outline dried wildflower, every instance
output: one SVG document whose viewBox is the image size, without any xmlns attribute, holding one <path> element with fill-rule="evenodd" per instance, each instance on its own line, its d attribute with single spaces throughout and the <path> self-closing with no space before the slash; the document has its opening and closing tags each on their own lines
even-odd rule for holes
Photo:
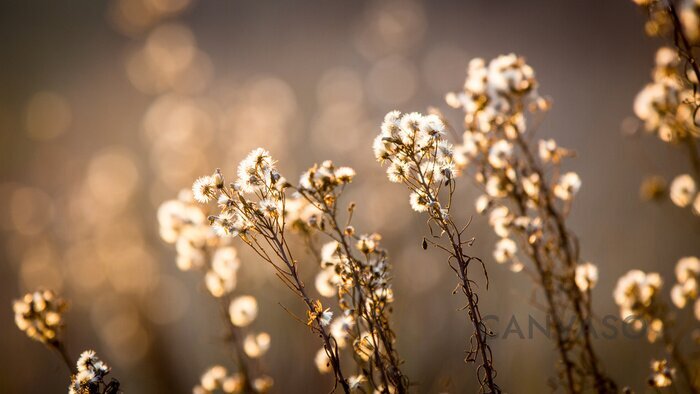
<svg viewBox="0 0 700 394">
<path fill-rule="evenodd" d="M 562 365 L 562 380 L 568 391 L 575 392 L 589 385 L 597 391 L 614 391 L 615 384 L 603 373 L 597 356 L 593 350 L 590 321 L 590 298 L 577 284 L 575 272 L 579 264 L 575 236 L 566 227 L 565 216 L 574 197 L 581 187 L 581 180 L 575 172 L 567 172 L 559 176 L 563 159 L 573 155 L 570 151 L 561 147 L 552 139 L 537 140 L 534 148 L 524 136 L 527 131 L 527 112 L 547 111 L 551 105 L 539 93 L 534 71 L 523 58 L 513 54 L 497 56 L 489 62 L 474 58 L 469 64 L 462 92 L 447 94 L 447 104 L 465 112 L 462 140 L 455 149 L 454 162 L 463 173 L 471 176 L 485 193 L 477 199 L 476 206 L 479 213 L 489 215 L 489 223 L 500 238 L 494 250 L 494 258 L 499 262 L 512 261 L 511 270 L 517 273 L 525 269 L 525 263 L 531 263 L 537 276 L 537 282 L 544 290 Z M 563 322 L 567 320 L 574 321 L 581 329 L 581 335 L 572 335 Z M 516 251 L 526 259 L 514 259 Z"/>
<path fill-rule="evenodd" d="M 676 205 L 680 207 L 685 207 L 692 203 L 697 191 L 694 179 L 689 174 L 684 174 L 676 177 L 672 182 L 670 188 L 670 200 Z"/>
<path fill-rule="evenodd" d="M 369 235 L 364 235 L 360 236 L 356 243 L 356 249 L 365 254 L 370 254 L 375 252 L 378 246 L 378 244 L 381 238 L 377 233 Z"/>
<path fill-rule="evenodd" d="M 488 160 L 491 165 L 495 168 L 504 168 L 508 163 L 513 150 L 513 146 L 508 141 L 504 140 L 500 140 L 491 146 L 488 156 Z"/>
<path fill-rule="evenodd" d="M 214 177 L 210 176 L 204 176 L 197 179 L 193 184 L 192 188 L 193 196 L 195 200 L 201 203 L 207 203 L 215 198 L 217 194 L 217 183 Z"/>
<path fill-rule="evenodd" d="M 333 344 L 333 339 L 326 330 L 332 318 L 332 313 L 329 308 L 323 309 L 320 302 L 309 297 L 299 276 L 297 262 L 292 255 L 285 233 L 288 228 L 307 234 L 315 228 L 325 226 L 317 208 L 300 200 L 299 195 L 287 199 L 286 190 L 292 186 L 277 171 L 275 162 L 266 150 L 259 148 L 252 151 L 238 166 L 238 178 L 232 186 L 223 186 L 218 189 L 219 213 L 209 217 L 211 225 L 223 228 L 227 234 L 238 238 L 275 269 L 278 278 L 303 301 L 307 309 L 309 327 L 322 338 L 325 347 L 329 352 L 335 377 L 345 391 L 349 390 L 341 369 L 337 350 Z M 301 176 L 298 189 L 300 193 L 304 190 L 327 190 L 352 182 L 354 171 L 346 167 L 336 168 L 329 162 L 325 162 L 320 166 L 316 166 Z M 229 308 L 231 320 L 234 326 L 249 324 L 255 316 L 254 304 L 247 299 L 237 299 L 232 302 Z M 335 205 L 332 195 L 326 195 L 323 203 Z"/>
<path fill-rule="evenodd" d="M 15 323 L 19 329 L 25 332 L 28 337 L 43 343 L 57 343 L 60 332 L 63 326 L 62 315 L 66 308 L 67 304 L 51 290 L 41 290 L 26 294 L 22 299 L 14 301 L 13 305 L 13 309 L 15 316 Z"/>
<path fill-rule="evenodd" d="M 315 281 L 315 286 L 320 295 L 327 297 L 331 297 L 335 296 L 338 292 L 338 287 L 341 282 L 341 277 L 336 273 L 334 269 L 330 268 L 331 269 L 326 268 L 319 271 L 317 275 Z"/>
<path fill-rule="evenodd" d="M 257 334 L 251 334 L 247 335 L 245 339 L 243 344 L 245 353 L 252 358 L 258 358 L 265 354 L 270 347 L 271 339 L 270 335 L 266 333 L 262 332 Z"/>
<path fill-rule="evenodd" d="M 575 282 L 579 289 L 584 292 L 588 291 L 593 288 L 597 284 L 598 278 L 598 270 L 597 266 L 589 262 L 577 265 L 575 272 Z"/>
<path fill-rule="evenodd" d="M 462 249 L 466 242 L 461 239 L 463 230 L 457 228 L 450 216 L 451 203 L 454 190 L 454 181 L 459 169 L 455 164 L 453 147 L 443 136 L 445 128 L 443 121 L 436 115 L 423 115 L 417 112 L 402 114 L 395 110 L 386 115 L 373 145 L 375 156 L 380 163 L 388 162 L 387 176 L 391 182 L 398 182 L 406 185 L 410 192 L 409 201 L 411 207 L 414 211 L 427 214 L 431 223 L 439 227 L 449 244 L 442 249 L 448 251 L 459 265 L 458 274 L 462 291 L 467 299 L 470 319 L 474 330 L 473 341 L 467 359 L 474 362 L 480 356 L 481 362 L 479 369 L 485 373 L 479 376 L 483 388 L 495 393 L 501 392 L 494 380 L 495 374 L 492 363 L 490 349 L 486 341 L 488 335 L 485 331 L 471 282 L 466 276 L 468 262 L 477 259 L 467 256 Z M 510 76 L 499 80 L 501 89 L 523 92 L 530 90 L 533 86 L 527 86 L 527 72 L 521 74 L 510 68 L 514 65 L 506 61 L 497 66 L 509 70 Z M 489 156 L 491 160 L 498 165 L 505 164 L 512 148 L 507 142 L 495 147 Z M 472 96 L 467 94 L 453 97 L 452 102 L 466 102 L 468 106 L 477 105 Z M 493 195 L 500 194 L 503 183 L 496 177 L 488 194 Z M 447 202 L 443 205 L 440 200 L 440 193 L 448 194 Z M 460 163 L 465 163 L 469 161 L 466 157 Z"/>
<path fill-rule="evenodd" d="M 352 181 L 356 174 L 355 170 L 349 167 L 340 167 L 336 169 L 335 174 L 334 174 L 339 183 L 344 184 L 349 183 Z"/>
<path fill-rule="evenodd" d="M 258 311 L 257 301 L 256 301 L 255 297 L 248 295 L 239 296 L 232 300 L 229 307 L 229 314 L 232 324 L 239 327 L 243 327 L 249 325 L 256 319 Z"/>
<path fill-rule="evenodd" d="M 700 178 L 700 164 L 697 140 L 700 136 L 700 71 L 700 67 L 694 47 L 698 42 L 700 6 L 696 0 L 686 0 L 678 3 L 654 0 L 641 3 L 648 13 L 647 33 L 651 35 L 667 36 L 673 47 L 662 47 L 657 50 L 651 81 L 638 94 L 634 103 L 635 114 L 643 121 L 646 130 L 657 135 L 662 141 L 676 145 L 682 145 L 687 154 L 692 170 L 693 176 L 687 175 L 678 176 L 671 185 L 670 197 L 674 204 L 680 207 L 686 207 L 692 203 L 696 192 L 696 183 Z"/>
<path fill-rule="evenodd" d="M 508 238 L 503 238 L 497 242 L 494 252 L 494 259 L 499 263 L 504 263 L 512 259 L 517 251 L 517 247 L 516 243 L 512 240 Z"/>
<path fill-rule="evenodd" d="M 277 202 L 270 199 L 264 199 L 259 202 L 260 209 L 264 215 L 271 218 L 275 218 L 279 215 L 278 206 Z"/>
<path fill-rule="evenodd" d="M 313 304 L 314 306 L 313 310 L 307 311 L 308 318 L 307 321 L 307 325 L 311 325 L 317 321 L 324 327 L 329 325 L 332 317 L 332 313 L 328 307 L 324 309 L 322 304 L 320 300 L 316 300 Z"/>
<path fill-rule="evenodd" d="M 108 383 L 104 381 L 105 376 L 111 371 L 110 367 L 100 360 L 92 350 L 87 350 L 82 353 L 79 358 L 77 364 L 77 372 L 71 376 L 71 383 L 68 389 L 68 394 L 116 393 L 119 388 L 119 382 L 113 379 Z"/>
<path fill-rule="evenodd" d="M 578 175 L 572 172 L 568 172 L 560 177 L 559 182 L 555 185 L 553 190 L 555 195 L 559 198 L 566 201 L 571 200 L 581 187 L 581 181 Z"/>
<path fill-rule="evenodd" d="M 428 197 L 424 194 L 420 192 L 412 192 L 409 196 L 410 205 L 413 210 L 417 212 L 424 212 L 428 211 L 431 202 Z"/>
<path fill-rule="evenodd" d="M 659 388 L 666 387 L 670 386 L 673 382 L 673 377 L 675 373 L 675 370 L 669 366 L 667 360 L 653 360 L 651 364 L 652 374 L 649 380 L 649 385 L 653 387 Z"/>
<path fill-rule="evenodd" d="M 666 142 L 677 142 L 690 135 L 696 134 L 691 103 L 694 99 L 692 89 L 685 86 L 679 65 L 679 58 L 674 49 L 667 47 L 662 47 L 656 52 L 656 66 L 652 73 L 653 81 L 645 86 L 636 97 L 634 104 L 635 113 L 644 123 L 647 131 L 657 133 L 660 139 Z"/>
<path fill-rule="evenodd" d="M 275 163 L 268 152 L 260 147 L 254 150 L 239 164 L 237 172 L 238 178 L 236 185 L 243 193 L 253 193 L 264 188 L 271 188 L 280 180 L 280 176 L 276 171 L 274 167 Z"/>
<path fill-rule="evenodd" d="M 653 321 L 658 320 L 657 314 L 658 303 L 657 298 L 663 283 L 659 273 L 645 273 L 639 270 L 631 270 L 618 280 L 614 293 L 614 299 L 616 303 L 620 308 L 620 313 L 623 320 L 634 318 L 642 318 L 649 321 Z M 644 326 L 641 320 L 634 320 L 633 327 L 638 330 Z"/>
<path fill-rule="evenodd" d="M 207 220 L 202 210 L 190 203 L 191 197 L 191 192 L 187 191 L 182 193 L 181 199 L 171 200 L 165 202 L 159 207 L 157 215 L 160 226 L 160 234 L 164 241 L 171 243 L 175 243 L 183 230 L 193 224 L 203 224 Z"/>
<path fill-rule="evenodd" d="M 560 162 L 562 158 L 568 155 L 569 153 L 567 150 L 562 148 L 557 145 L 556 141 L 552 139 L 546 140 L 539 140 L 538 151 L 540 159 L 543 163 L 553 162 L 555 164 Z"/>
<path fill-rule="evenodd" d="M 331 323 L 330 327 L 330 331 L 336 342 L 340 348 L 344 348 L 346 346 L 348 338 L 351 332 L 356 325 L 356 319 L 350 310 L 346 312 L 346 313 L 334 319 Z"/>
<path fill-rule="evenodd" d="M 321 348 L 316 354 L 314 361 L 316 366 L 320 373 L 324 374 L 331 372 L 332 368 L 330 363 L 330 359 L 327 354 L 325 349 Z"/>
<path fill-rule="evenodd" d="M 236 285 L 237 271 L 240 264 L 236 250 L 232 247 L 223 247 L 216 250 L 212 259 L 211 269 L 205 274 L 205 283 L 207 288 L 214 297 L 220 297 L 233 291 Z"/>
<path fill-rule="evenodd" d="M 193 388 L 193 394 L 213 394 L 216 390 L 220 390 L 226 393 L 238 393 L 243 392 L 246 388 L 244 381 L 240 374 L 235 373 L 230 375 L 224 366 L 216 365 L 211 367 L 202 374 L 199 385 L 198 385 Z"/>
<path fill-rule="evenodd" d="M 346 183 L 341 178 L 343 172 L 330 161 L 313 166 L 301 176 L 298 193 L 322 212 L 322 225 L 316 229 L 333 240 L 322 245 L 319 254 L 315 249 L 313 236 L 310 232 L 303 233 L 313 255 L 318 253 L 321 269 L 316 277 L 316 288 L 322 296 L 336 296 L 342 314 L 332 321 L 330 309 L 323 310 L 318 303 L 309 318 L 320 320 L 322 324 L 329 324 L 330 333 L 339 349 L 344 348 L 352 336 L 356 336 L 365 330 L 375 332 L 383 345 L 365 358 L 354 358 L 360 368 L 367 371 L 377 371 L 366 374 L 369 386 L 375 390 L 394 390 L 400 393 L 407 392 L 408 382 L 399 369 L 400 360 L 394 348 L 394 335 L 389 322 L 389 306 L 393 301 L 393 292 L 390 286 L 387 253 L 380 245 L 381 236 L 375 233 L 359 235 L 350 223 L 356 204 L 350 203 L 347 208 L 348 218 L 342 225 L 338 207 Z M 411 126 L 424 131 L 429 135 L 436 125 L 416 118 L 411 121 Z M 316 361 L 319 368 L 324 369 L 324 355 L 318 353 Z M 387 126 L 387 133 L 394 133 L 398 138 L 401 131 Z"/>
<path fill-rule="evenodd" d="M 684 308 L 688 302 L 697 300 L 699 295 L 698 280 L 700 280 L 700 260 L 696 257 L 682 257 L 677 263 L 675 270 L 677 282 L 673 287 L 671 291 L 671 299 L 675 306 L 679 308 Z M 697 311 L 698 306 L 695 307 Z"/>
<path fill-rule="evenodd" d="M 361 385 L 367 380 L 365 376 L 363 375 L 353 375 L 348 378 L 348 382 L 350 389 L 354 391 L 357 390 L 361 390 Z"/>
<path fill-rule="evenodd" d="M 270 391 L 274 384 L 274 380 L 269 376 L 263 376 L 256 378 L 253 382 L 253 388 L 256 392 L 261 393 L 266 393 Z"/>
</svg>

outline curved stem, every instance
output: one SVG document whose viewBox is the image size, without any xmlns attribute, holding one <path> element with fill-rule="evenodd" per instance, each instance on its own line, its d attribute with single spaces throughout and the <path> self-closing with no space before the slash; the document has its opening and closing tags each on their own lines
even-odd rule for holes
<svg viewBox="0 0 700 394">
<path fill-rule="evenodd" d="M 475 331 L 478 346 L 478 350 L 481 354 L 482 364 L 485 374 L 485 381 L 491 393 L 501 393 L 500 389 L 495 382 L 495 371 L 493 367 L 490 348 L 486 340 L 485 324 L 483 322 L 476 297 L 467 274 L 469 261 L 465 259 L 465 255 L 463 251 L 462 244 L 455 239 L 455 235 L 447 224 L 440 220 L 442 230 L 445 231 L 452 245 L 455 258 L 457 259 L 459 267 L 459 277 L 461 281 L 461 286 L 468 301 L 468 314 Z"/>
<path fill-rule="evenodd" d="M 48 342 L 49 347 L 55 350 L 59 355 L 63 361 L 71 375 L 75 374 L 77 372 L 76 369 L 75 364 L 68 354 L 64 344 L 61 341 L 57 340 Z"/>
</svg>

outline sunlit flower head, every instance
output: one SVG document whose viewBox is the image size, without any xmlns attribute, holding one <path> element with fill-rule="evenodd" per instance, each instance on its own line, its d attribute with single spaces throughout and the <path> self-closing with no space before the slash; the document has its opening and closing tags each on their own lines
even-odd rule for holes
<svg viewBox="0 0 700 394">
<path fill-rule="evenodd" d="M 195 200 L 201 203 L 207 203 L 217 197 L 217 190 L 216 181 L 213 176 L 202 176 L 195 181 L 192 187 L 193 196 Z"/>
<path fill-rule="evenodd" d="M 211 392 L 217 389 L 222 387 L 223 383 L 226 378 L 228 373 L 225 367 L 220 365 L 216 365 L 211 367 L 202 374 L 199 387 L 207 392 Z M 195 392 L 197 389 L 195 387 Z"/>
<path fill-rule="evenodd" d="M 517 247 L 516 243 L 512 240 L 508 238 L 503 238 L 497 242 L 494 251 L 494 256 L 495 260 L 499 263 L 504 263 L 511 260 L 514 256 L 517 251 Z"/>
<path fill-rule="evenodd" d="M 667 360 L 654 360 L 651 364 L 652 374 L 649 380 L 650 386 L 658 388 L 666 387 L 670 386 L 673 382 L 673 378 L 675 373 L 675 370 L 669 366 Z"/>
<path fill-rule="evenodd" d="M 679 207 L 686 207 L 692 202 L 696 195 L 697 190 L 694 179 L 689 174 L 684 174 L 676 177 L 672 182 L 670 188 L 670 197 L 672 202 Z"/>
<path fill-rule="evenodd" d="M 320 295 L 324 297 L 332 297 L 336 295 L 338 291 L 338 286 L 340 282 L 340 278 L 332 268 L 327 268 L 319 271 L 315 279 L 315 286 Z"/>
<path fill-rule="evenodd" d="M 671 290 L 671 299 L 675 306 L 679 308 L 684 308 L 689 301 L 697 300 L 700 292 L 698 280 L 700 280 L 700 259 L 693 257 L 683 257 L 676 263 L 675 271 L 677 282 Z"/>
<path fill-rule="evenodd" d="M 348 338 L 352 329 L 355 325 L 355 320 L 352 314 L 344 314 L 337 317 L 331 322 L 330 327 L 330 332 L 336 341 L 339 347 L 341 348 L 345 347 Z"/>
<path fill-rule="evenodd" d="M 325 349 L 321 347 L 317 352 L 314 358 L 314 362 L 319 372 L 323 374 L 331 372 L 332 370 L 331 362 Z"/>
<path fill-rule="evenodd" d="M 419 212 L 426 212 L 429 208 L 430 203 L 429 198 L 425 195 L 419 192 L 412 192 L 409 197 L 410 206 L 414 211 Z"/>
<path fill-rule="evenodd" d="M 252 323 L 257 316 L 258 310 L 257 300 L 253 296 L 245 295 L 234 298 L 229 307 L 229 314 L 231 321 L 235 326 L 243 327 Z"/>
<path fill-rule="evenodd" d="M 344 166 L 346 167 L 340 167 L 335 170 L 335 177 L 341 184 L 349 183 L 353 180 L 356 174 L 355 170 L 349 167 Z"/>
<path fill-rule="evenodd" d="M 350 390 L 354 391 L 360 389 L 362 385 L 367 379 L 364 375 L 354 375 L 347 378 L 348 385 L 350 389 Z"/>
<path fill-rule="evenodd" d="M 278 202 L 274 200 L 270 199 L 264 199 L 259 202 L 259 207 L 265 216 L 272 218 L 277 218 L 279 211 Z"/>
<path fill-rule="evenodd" d="M 327 326 L 330 324 L 333 314 L 333 312 L 329 309 L 325 309 L 319 316 L 319 321 L 322 326 Z"/>
<path fill-rule="evenodd" d="M 280 180 L 280 175 L 276 172 L 275 163 L 270 154 L 265 150 L 261 148 L 257 148 L 250 153 L 239 165 L 237 171 L 238 179 L 236 184 L 241 191 L 245 193 L 253 193 L 264 188 L 270 188 Z"/>
<path fill-rule="evenodd" d="M 501 140 L 493 144 L 489 152 L 488 159 L 489 163 L 495 168 L 499 169 L 505 167 L 508 163 L 508 161 L 512 153 L 513 149 L 512 145 L 508 141 L 504 140 Z"/>
<path fill-rule="evenodd" d="M 45 343 L 51 343 L 57 341 L 63 324 L 62 315 L 68 305 L 52 291 L 48 290 L 41 290 L 26 294 L 22 299 L 13 301 L 13 309 L 15 317 L 15 323 L 19 329 L 25 332 L 27 336 L 35 340 Z"/>
<path fill-rule="evenodd" d="M 621 317 L 624 319 L 643 316 L 652 310 L 663 283 L 659 273 L 645 273 L 639 270 L 631 270 L 619 279 L 613 293 L 615 302 L 620 308 Z"/>
<path fill-rule="evenodd" d="M 557 183 L 554 187 L 553 191 L 556 196 L 564 201 L 568 201 L 572 199 L 576 195 L 579 190 L 581 186 L 581 182 L 580 177 L 575 172 L 569 172 L 562 175 Z"/>
<path fill-rule="evenodd" d="M 589 290 L 593 288 L 597 284 L 598 278 L 598 270 L 597 266 L 589 262 L 576 265 L 575 276 L 575 282 L 577 286 L 580 290 L 584 292 Z"/>
<path fill-rule="evenodd" d="M 88 350 L 81 353 L 76 365 L 77 373 L 71 376 L 71 382 L 68 390 L 69 394 L 80 394 L 92 392 L 91 388 L 102 385 L 106 386 L 108 384 L 102 380 L 112 369 L 97 357 L 95 351 Z"/>
<path fill-rule="evenodd" d="M 247 335 L 243 342 L 244 350 L 247 355 L 252 358 L 258 358 L 265 354 L 269 350 L 271 343 L 271 338 L 269 334 L 263 332 L 256 334 L 251 334 Z"/>
</svg>

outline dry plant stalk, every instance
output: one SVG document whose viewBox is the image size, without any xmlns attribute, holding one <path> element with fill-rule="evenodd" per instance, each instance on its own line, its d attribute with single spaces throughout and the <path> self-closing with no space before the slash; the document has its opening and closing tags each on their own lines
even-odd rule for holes
<svg viewBox="0 0 700 394">
<path fill-rule="evenodd" d="M 660 47 L 656 54 L 652 80 L 638 94 L 634 103 L 634 112 L 644 123 L 645 131 L 656 134 L 665 143 L 684 146 L 690 163 L 690 172 L 676 176 L 670 185 L 669 198 L 677 206 L 683 208 L 691 206 L 694 214 L 700 215 L 700 196 L 697 192 L 697 186 L 700 181 L 700 157 L 696 140 L 700 137 L 700 69 L 697 50 L 700 43 L 700 3 L 693 0 L 683 0 L 678 6 L 669 0 L 635 0 L 649 15 L 645 28 L 647 35 L 665 37 L 673 41 L 673 47 Z M 666 358 L 651 361 L 652 374 L 648 384 L 655 388 L 681 385 L 687 392 L 700 393 L 700 383 L 697 375 L 698 361 L 683 353 L 684 330 L 678 328 L 678 317 L 669 305 L 660 298 L 663 281 L 659 273 L 648 273 L 638 270 L 632 270 L 619 279 L 614 294 L 614 298 L 623 319 L 633 319 L 633 329 L 646 332 L 647 339 L 650 343 L 661 342 Z M 677 282 L 670 291 L 671 302 L 679 309 L 684 309 L 689 303 L 694 302 L 694 318 L 700 321 L 700 303 L 698 299 L 698 282 L 700 278 L 700 261 L 697 257 L 689 256 L 680 259 L 675 268 Z"/>
<path fill-rule="evenodd" d="M 236 361 L 237 373 L 229 375 L 223 366 L 214 366 L 204 374 L 199 385 L 195 389 L 195 393 L 209 393 L 218 387 L 228 393 L 244 393 L 265 392 L 271 388 L 273 382 L 271 378 L 265 375 L 258 360 L 269 348 L 270 340 L 268 333 L 253 333 L 245 329 L 256 319 L 258 311 L 256 299 L 251 295 L 234 296 L 240 262 L 235 248 L 230 245 L 229 239 L 215 232 L 208 223 L 207 215 L 195 201 L 190 190 L 182 190 L 177 199 L 164 202 L 159 208 L 158 215 L 161 236 L 166 242 L 175 244 L 177 252 L 177 267 L 183 271 L 198 270 L 202 273 L 207 290 L 219 303 L 221 314 L 228 331 L 227 340 L 232 343 L 231 356 Z"/>
<path fill-rule="evenodd" d="M 466 308 L 474 331 L 469 341 L 466 361 L 475 362 L 480 359 L 476 372 L 482 391 L 493 393 L 501 393 L 500 389 L 496 383 L 496 371 L 493 364 L 493 356 L 487 340 L 492 334 L 483 321 L 478 303 L 479 298 L 474 289 L 475 283 L 469 276 L 468 270 L 471 263 L 477 264 L 484 270 L 488 287 L 488 277 L 484 264 L 479 258 L 470 256 L 464 251 L 465 245 L 469 245 L 473 240 L 463 237 L 468 224 L 460 228 L 455 224 L 450 213 L 455 187 L 455 169 L 452 145 L 442 137 L 445 127 L 442 121 L 435 115 L 426 116 L 416 113 L 402 114 L 396 110 L 387 114 L 374 144 L 375 157 L 382 163 L 389 163 L 387 174 L 390 181 L 405 184 L 411 192 L 409 202 L 414 211 L 428 214 L 427 224 L 432 237 L 423 240 L 424 250 L 429 244 L 444 251 L 449 255 L 448 262 L 459 278 L 459 287 L 467 300 Z"/>
<path fill-rule="evenodd" d="M 591 289 L 597 280 L 597 269 L 592 263 L 580 263 L 578 240 L 566 226 L 565 218 L 573 198 L 582 183 L 575 172 L 560 173 L 559 163 L 572 152 L 557 146 L 554 140 L 540 140 L 535 150 L 526 136 L 526 110 L 547 110 L 549 103 L 537 93 L 537 83 L 532 69 L 521 57 L 511 54 L 497 57 L 488 63 L 478 58 L 470 62 L 466 81 L 462 92 L 447 94 L 447 101 L 450 106 L 463 109 L 465 113 L 462 143 L 455 148 L 455 161 L 458 169 L 470 176 L 485 192 L 477 201 L 477 212 L 490 214 L 489 222 L 501 239 L 497 242 L 493 257 L 500 263 L 511 262 L 511 271 L 528 273 L 543 290 L 561 362 L 561 380 L 567 392 L 576 393 L 592 388 L 599 392 L 615 392 L 615 384 L 603 371 L 593 347 L 591 335 Z M 573 316 L 575 324 L 568 326 L 569 316 Z"/>
<path fill-rule="evenodd" d="M 408 391 L 409 381 L 400 368 L 401 361 L 395 348 L 395 337 L 389 318 L 390 306 L 393 302 L 393 291 L 390 286 L 390 266 L 387 253 L 380 245 L 380 234 L 358 235 L 351 224 L 355 203 L 350 203 L 347 209 L 347 219 L 342 223 L 339 213 L 339 202 L 346 185 L 355 177 L 355 171 L 348 167 L 335 167 L 332 162 L 326 161 L 319 165 L 315 165 L 303 174 L 297 188 L 300 200 L 289 213 L 294 220 L 293 227 L 299 230 L 313 254 L 318 255 L 322 268 L 317 277 L 316 286 L 320 294 L 326 296 L 337 296 L 339 308 L 343 311 L 341 323 L 349 322 L 353 329 L 354 347 L 361 368 L 365 369 L 370 385 L 375 391 L 385 393 L 395 392 L 404 393 Z M 332 240 L 324 244 L 320 253 L 314 243 L 313 233 L 315 229 L 323 233 Z M 346 342 L 345 333 L 332 329 L 333 335 L 339 342 Z"/>
<path fill-rule="evenodd" d="M 700 136 L 700 70 L 698 46 L 700 42 L 700 4 L 693 0 L 683 1 L 680 5 L 680 12 L 671 0 L 635 0 L 648 14 L 649 19 L 646 24 L 646 31 L 648 35 L 666 37 L 673 43 L 673 47 L 660 47 L 656 54 L 655 67 L 652 73 L 652 82 L 648 83 L 638 94 L 634 103 L 634 111 L 638 118 L 644 122 L 644 127 L 647 132 L 656 134 L 663 142 L 684 147 L 690 166 L 690 172 L 675 177 L 671 183 L 669 197 L 674 204 L 682 208 L 691 206 L 694 214 L 700 216 L 700 193 L 697 193 L 700 182 L 700 154 L 697 140 Z"/>
<path fill-rule="evenodd" d="M 112 369 L 98 358 L 93 350 L 85 350 L 80 356 L 75 366 L 67 352 L 65 344 L 61 338 L 61 334 L 64 324 L 62 315 L 68 304 L 51 290 L 39 290 L 32 293 L 28 293 L 22 299 L 14 301 L 13 308 L 16 326 L 30 338 L 44 344 L 50 349 L 58 353 L 69 371 L 71 383 L 68 387 L 68 394 L 118 394 L 121 384 L 113 377 L 108 383 L 104 379 Z"/>
<path fill-rule="evenodd" d="M 700 392 L 700 383 L 696 372 L 698 367 L 697 360 L 692 360 L 682 351 L 683 330 L 677 330 L 677 318 L 667 303 L 660 298 L 663 281 L 658 273 L 648 273 L 638 270 L 631 270 L 618 280 L 614 293 L 615 302 L 619 306 L 621 316 L 624 321 L 631 321 L 634 329 L 638 331 L 645 331 L 647 339 L 650 343 L 661 342 L 665 355 L 664 359 L 651 361 L 652 374 L 649 380 L 651 386 L 657 388 L 667 387 L 682 381 L 682 386 L 687 392 L 696 393 Z M 695 319 L 700 319 L 700 303 L 698 299 L 698 280 L 700 280 L 700 259 L 693 257 L 683 257 L 676 265 L 676 274 L 677 282 L 671 290 L 671 300 L 677 308 L 682 309 L 690 302 L 694 302 Z"/>
<path fill-rule="evenodd" d="M 345 376 L 341 368 L 338 344 L 327 328 L 332 317 L 332 312 L 322 304 L 320 300 L 311 298 L 298 272 L 298 262 L 294 257 L 288 242 L 285 222 L 286 190 L 289 186 L 276 169 L 275 162 L 266 150 L 256 149 L 238 166 L 238 181 L 226 186 L 222 173 L 217 170 L 214 175 L 200 178 L 193 187 L 196 200 L 205 203 L 216 199 L 221 212 L 217 215 L 209 218 L 212 226 L 219 233 L 238 237 L 252 249 L 263 260 L 270 264 L 275 270 L 276 276 L 303 301 L 307 310 L 307 318 L 305 322 L 314 334 L 320 335 L 335 376 L 335 386 L 339 384 L 345 392 L 350 392 L 350 381 Z"/>
</svg>

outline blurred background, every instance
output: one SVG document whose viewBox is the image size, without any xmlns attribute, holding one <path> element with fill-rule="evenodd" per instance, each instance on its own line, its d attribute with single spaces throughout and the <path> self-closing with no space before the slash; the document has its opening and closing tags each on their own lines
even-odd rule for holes
<svg viewBox="0 0 700 394">
<path fill-rule="evenodd" d="M 63 393 L 69 383 L 59 359 L 15 329 L 10 301 L 38 287 L 54 288 L 71 302 L 65 334 L 72 355 L 91 347 L 107 362 L 126 393 L 187 393 L 207 367 L 218 362 L 231 368 L 216 303 L 207 293 L 199 275 L 177 271 L 174 248 L 160 240 L 155 212 L 159 204 L 218 166 L 230 175 L 249 149 L 261 146 L 271 150 L 285 176 L 293 179 L 314 162 L 330 158 L 359 172 L 347 196 L 358 203 L 356 226 L 360 232 L 380 232 L 393 260 L 395 293 L 394 318 L 399 350 L 416 392 L 471 391 L 477 388 L 472 367 L 462 363 L 468 330 L 460 298 L 451 294 L 456 280 L 437 250 L 421 251 L 424 222 L 409 209 L 406 190 L 386 181 L 383 169 L 374 161 L 370 145 L 384 114 L 389 110 L 422 111 L 433 104 L 457 121 L 461 115 L 444 105 L 444 94 L 462 88 L 468 59 L 512 52 L 525 56 L 536 72 L 542 93 L 553 99 L 553 107 L 539 132 L 578 152 L 564 167 L 578 172 L 584 181 L 568 223 L 581 239 L 582 257 L 599 265 L 601 279 L 593 294 L 597 314 L 618 314 L 611 295 L 616 279 L 632 268 L 658 271 L 671 283 L 675 262 L 682 256 L 700 254 L 698 218 L 668 203 L 645 203 L 639 199 L 639 184 L 648 173 L 671 177 L 687 166 L 681 153 L 651 136 L 630 137 L 621 131 L 631 121 L 633 97 L 649 79 L 657 42 L 643 35 L 644 18 L 631 1 L 443 1 L 393 0 L 305 2 L 159 0 L 65 1 L 4 1 L 0 7 L 0 311 L 0 393 Z M 271 333 L 273 346 L 263 359 L 278 393 L 325 393 L 331 386 L 330 376 L 318 374 L 313 362 L 318 340 L 277 304 L 301 311 L 300 303 L 273 276 L 270 269 L 241 247 L 242 263 L 237 294 L 256 294 L 261 311 L 253 328 Z M 486 259 L 492 284 L 481 296 L 483 312 L 500 316 L 496 329 L 502 332 L 513 313 L 526 331 L 528 315 L 545 318 L 531 303 L 532 282 L 494 263 L 490 255 L 496 238 L 483 217 L 475 217 L 470 233 L 477 238 L 471 252 Z M 501 385 L 510 392 L 548 392 L 547 380 L 555 376 L 553 344 L 541 336 L 526 340 L 513 335 L 492 344 Z M 595 343 L 612 377 L 643 392 L 650 357 L 661 353 L 659 346 L 620 336 Z M 476 191 L 466 179 L 460 187 L 459 221 L 471 218 Z M 310 283 L 317 268 L 311 263 L 301 271 Z"/>
</svg>

